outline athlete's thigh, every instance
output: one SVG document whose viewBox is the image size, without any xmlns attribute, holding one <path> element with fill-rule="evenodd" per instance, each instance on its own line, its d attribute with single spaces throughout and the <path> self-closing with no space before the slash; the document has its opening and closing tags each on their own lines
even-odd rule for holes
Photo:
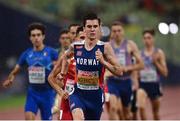
<svg viewBox="0 0 180 121">
<path fill-rule="evenodd" d="M 145 107 L 146 105 L 148 95 L 147 94 L 145 90 L 141 88 L 137 90 L 137 103 L 138 107 Z"/>
<path fill-rule="evenodd" d="M 121 98 L 118 98 L 117 101 L 117 106 L 119 110 L 122 110 L 123 108 L 123 106 Z"/>
<path fill-rule="evenodd" d="M 54 102 L 55 97 L 54 92 L 50 90 L 51 91 L 47 91 L 46 94 L 47 95 L 43 95 L 44 97 L 40 99 L 39 100 L 39 106 L 41 114 L 42 121 L 43 120 L 51 120 L 52 118 L 52 109 Z"/>
<path fill-rule="evenodd" d="M 84 120 L 85 118 L 83 110 L 80 108 L 74 108 L 72 111 L 73 120 Z"/>
<path fill-rule="evenodd" d="M 118 107 L 118 97 L 115 95 L 114 94 L 110 94 L 109 97 L 109 103 L 110 109 L 113 108 L 117 109 Z"/>
<path fill-rule="evenodd" d="M 124 107 L 128 107 L 130 105 L 133 92 L 132 91 L 132 83 L 130 82 L 133 82 L 129 79 L 125 80 L 122 80 L 122 82 L 119 87 L 119 92 L 122 103 Z"/>
<path fill-rule="evenodd" d="M 26 100 L 25 107 L 25 112 L 31 112 L 35 114 L 36 116 L 38 109 L 38 101 L 36 100 L 37 96 L 32 90 L 28 89 Z"/>
<path fill-rule="evenodd" d="M 152 108 L 154 110 L 159 110 L 160 104 L 160 102 L 161 98 L 159 97 L 157 98 L 152 100 L 151 98 L 151 102 Z"/>
</svg>

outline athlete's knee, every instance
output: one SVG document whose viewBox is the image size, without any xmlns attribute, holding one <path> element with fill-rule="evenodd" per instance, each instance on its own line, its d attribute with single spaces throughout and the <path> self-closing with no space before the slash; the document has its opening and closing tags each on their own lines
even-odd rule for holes
<svg viewBox="0 0 180 121">
<path fill-rule="evenodd" d="M 137 92 L 137 99 L 138 97 L 142 97 L 146 96 L 146 92 L 142 89 L 138 89 Z"/>
<path fill-rule="evenodd" d="M 110 112 L 117 112 L 118 108 L 119 108 L 118 101 L 117 97 L 114 95 L 110 95 L 110 100 L 108 101 L 110 101 L 109 105 L 110 103 L 109 108 Z"/>
<path fill-rule="evenodd" d="M 117 106 L 113 105 L 110 105 L 109 110 L 111 112 L 117 112 L 118 109 Z"/>
<path fill-rule="evenodd" d="M 147 96 L 146 92 L 142 89 L 139 89 L 137 92 L 137 104 L 138 108 L 145 108 L 146 106 L 146 100 Z"/>
<path fill-rule="evenodd" d="M 160 99 L 158 98 L 156 99 L 151 101 L 152 105 L 152 108 L 153 112 L 159 112 L 160 104 Z"/>
<path fill-rule="evenodd" d="M 25 120 L 35 120 L 35 114 L 32 112 L 25 112 Z"/>
<path fill-rule="evenodd" d="M 85 120 L 84 114 L 82 109 L 78 108 L 74 109 L 72 111 L 73 120 Z"/>
<path fill-rule="evenodd" d="M 131 120 L 132 119 L 132 115 L 131 111 L 130 106 L 126 106 L 128 107 L 123 107 L 124 115 L 125 120 Z"/>
</svg>

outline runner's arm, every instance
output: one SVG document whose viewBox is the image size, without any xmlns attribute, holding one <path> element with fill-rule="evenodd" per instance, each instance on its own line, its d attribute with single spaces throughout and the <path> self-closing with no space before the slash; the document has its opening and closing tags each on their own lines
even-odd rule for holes
<svg viewBox="0 0 180 121">
<path fill-rule="evenodd" d="M 7 88 L 7 87 L 11 86 L 16 76 L 20 70 L 20 66 L 17 64 L 14 68 L 10 73 L 8 76 L 8 77 L 3 83 L 3 87 Z"/>
<path fill-rule="evenodd" d="M 169 76 L 168 75 L 168 71 L 166 61 L 165 55 L 163 51 L 159 49 L 158 53 L 156 54 L 159 54 L 159 59 L 156 59 L 154 62 L 159 72 L 165 77 Z"/>
<path fill-rule="evenodd" d="M 133 70 L 138 71 L 144 68 L 144 64 L 140 54 L 140 52 L 136 44 L 131 40 L 129 40 L 128 43 L 128 48 L 133 57 L 135 58 L 136 62 L 137 63 L 131 64 L 126 66 L 125 70 L 126 72 L 131 71 L 135 71 Z"/>
<path fill-rule="evenodd" d="M 105 67 L 106 68 L 112 73 L 118 76 L 122 75 L 123 72 L 123 68 L 118 64 L 116 58 L 112 49 L 112 48 L 109 43 L 105 43 L 104 52 L 104 56 L 103 58 L 102 52 L 99 51 L 96 55 L 96 58 L 100 59 L 99 60 Z M 103 59 L 105 58 L 106 60 Z"/>
</svg>

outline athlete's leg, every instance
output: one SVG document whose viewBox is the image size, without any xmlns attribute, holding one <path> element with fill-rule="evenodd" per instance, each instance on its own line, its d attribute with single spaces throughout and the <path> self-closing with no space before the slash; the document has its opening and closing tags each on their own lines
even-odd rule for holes
<svg viewBox="0 0 180 121">
<path fill-rule="evenodd" d="M 119 92 L 120 90 L 121 99 L 123 107 L 123 110 L 124 118 L 128 120 L 132 119 L 131 111 L 131 107 L 129 106 L 131 106 L 132 96 L 133 92 L 132 94 L 132 83 L 131 79 L 126 79 L 128 80 L 122 80 L 122 82 L 120 84 L 120 88 Z"/>
<path fill-rule="evenodd" d="M 118 115 L 117 110 L 118 112 L 118 105 L 117 107 L 118 103 L 118 99 L 114 94 L 110 94 L 110 95 L 109 99 L 110 97 L 109 102 L 109 119 L 112 120 L 118 120 Z"/>
<path fill-rule="evenodd" d="M 151 100 L 152 110 L 153 112 L 153 116 L 154 120 L 160 120 L 159 112 L 160 106 L 160 98 L 156 98 L 156 99 Z"/>
<path fill-rule="evenodd" d="M 26 100 L 25 107 L 25 120 L 35 120 L 36 115 L 38 110 L 38 107 L 37 102 L 35 98 L 36 98 L 36 95 L 32 93 L 35 93 L 30 89 L 28 89 Z"/>
<path fill-rule="evenodd" d="M 133 98 L 131 104 L 132 120 L 137 120 L 138 119 L 137 116 L 138 112 L 137 114 L 138 110 L 137 105 L 137 90 L 134 90 L 133 93 Z"/>
<path fill-rule="evenodd" d="M 137 116 L 138 112 L 137 114 L 138 110 L 137 110 L 133 112 L 132 113 L 132 120 L 137 120 L 138 118 L 138 114 Z"/>
<path fill-rule="evenodd" d="M 82 109 L 80 108 L 76 108 L 72 110 L 73 121 L 74 120 L 85 120 L 84 114 Z"/>
<path fill-rule="evenodd" d="M 72 114 L 73 120 L 85 120 L 85 113 L 84 115 L 85 106 L 83 102 L 83 97 L 79 95 L 82 95 L 81 89 L 80 91 L 75 85 L 75 89 L 74 91 L 69 97 L 69 106 Z"/>
<path fill-rule="evenodd" d="M 44 92 L 42 94 L 41 92 L 41 97 L 39 97 L 39 104 L 38 102 L 39 106 L 39 107 L 41 115 L 41 119 L 44 120 L 52 120 L 52 109 L 55 99 L 55 94 L 54 90 L 48 90 Z"/>
<path fill-rule="evenodd" d="M 123 106 L 123 108 L 124 116 L 125 120 L 131 120 L 132 118 L 131 110 L 130 105 L 128 106 Z"/>
<path fill-rule="evenodd" d="M 32 113 L 34 112 L 27 111 L 29 112 L 25 112 L 25 120 L 35 120 L 36 114 Z"/>
<path fill-rule="evenodd" d="M 137 104 L 139 109 L 140 117 L 142 120 L 146 120 L 147 119 L 146 114 L 146 109 L 145 111 L 146 108 L 147 96 L 146 92 L 142 89 L 138 89 L 137 94 Z"/>
<path fill-rule="evenodd" d="M 124 119 L 123 107 L 122 102 L 120 98 L 118 98 L 118 106 L 117 104 L 118 108 L 118 109 L 117 113 L 118 111 L 119 120 L 124 120 L 125 118 Z"/>
</svg>

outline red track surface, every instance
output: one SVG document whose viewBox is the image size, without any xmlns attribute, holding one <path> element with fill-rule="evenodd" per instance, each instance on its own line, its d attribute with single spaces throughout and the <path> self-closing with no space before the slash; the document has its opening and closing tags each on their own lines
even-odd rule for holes
<svg viewBox="0 0 180 121">
<path fill-rule="evenodd" d="M 164 87 L 163 90 L 163 96 L 161 101 L 162 101 L 161 105 L 160 114 L 162 120 L 180 120 L 180 87 L 176 86 L 178 87 Z M 11 109 L 3 111 L 0 112 L 0 120 L 20 120 L 24 119 L 24 116 L 23 107 L 22 107 L 15 109 Z M 152 119 L 151 110 L 150 105 L 148 105 L 148 119 Z M 101 119 L 107 120 L 108 118 L 106 111 L 104 111 Z M 40 119 L 38 115 L 37 118 L 38 119 Z M 56 119 L 55 116 L 54 119 Z"/>
</svg>

